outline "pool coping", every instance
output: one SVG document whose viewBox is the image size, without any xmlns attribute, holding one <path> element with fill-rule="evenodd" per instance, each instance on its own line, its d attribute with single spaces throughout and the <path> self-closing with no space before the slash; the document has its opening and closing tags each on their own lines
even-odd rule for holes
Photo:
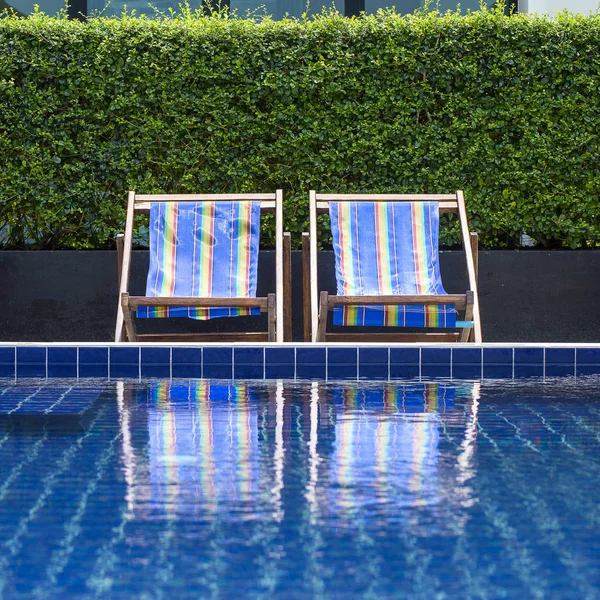
<svg viewBox="0 0 600 600">
<path fill-rule="evenodd" d="M 194 344 L 187 342 L 171 343 L 143 342 L 139 343 L 89 342 L 0 342 L 0 377 L 14 379 L 35 377 L 48 378 L 154 378 L 277 379 L 373 380 L 422 379 L 516 379 L 524 377 L 541 377 L 580 376 L 600 374 L 600 343 L 483 343 L 479 344 L 451 343 L 334 343 L 259 343 L 251 342 Z"/>
</svg>

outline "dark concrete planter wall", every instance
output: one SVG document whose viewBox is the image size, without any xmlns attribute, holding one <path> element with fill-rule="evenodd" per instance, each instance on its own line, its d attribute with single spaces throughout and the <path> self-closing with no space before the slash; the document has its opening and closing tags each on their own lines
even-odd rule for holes
<svg viewBox="0 0 600 600">
<path fill-rule="evenodd" d="M 600 251 L 533 251 L 493 251 L 480 253 L 479 285 L 484 342 L 600 342 Z M 0 341 L 112 341 L 117 302 L 116 254 L 108 251 L 56 252 L 20 252 L 4 251 L 0 256 Z M 463 258 L 460 252 L 442 252 L 441 257 L 443 279 L 447 292 L 465 291 Z M 301 255 L 293 253 L 293 298 L 294 338 L 300 341 L 302 334 Z M 262 252 L 259 266 L 259 296 L 273 288 L 273 252 Z M 132 271 L 132 293 L 143 293 L 148 257 L 146 252 L 135 252 Z M 232 331 L 241 321 L 237 319 L 220 319 L 208 324 L 182 319 L 177 322 L 178 330 L 208 328 Z M 333 254 L 324 253 L 320 269 L 320 286 L 335 292 Z M 154 323 L 145 326 L 164 329 L 165 323 Z M 242 318 L 245 326 L 257 322 L 249 318 Z"/>
</svg>

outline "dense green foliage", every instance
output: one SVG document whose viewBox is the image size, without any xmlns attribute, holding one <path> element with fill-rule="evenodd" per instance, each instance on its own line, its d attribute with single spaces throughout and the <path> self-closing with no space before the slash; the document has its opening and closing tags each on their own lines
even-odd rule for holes
<svg viewBox="0 0 600 600">
<path fill-rule="evenodd" d="M 484 247 L 499 247 L 524 230 L 546 246 L 591 247 L 600 245 L 600 154 L 600 16 L 561 15 L 554 19 L 525 15 L 507 17 L 498 12 L 478 12 L 465 16 L 430 13 L 403 17 L 391 14 L 354 19 L 328 14 L 311 21 L 255 21 L 223 16 L 204 18 L 185 12 L 179 16 L 153 20 L 141 18 L 91 19 L 85 23 L 36 15 L 23 19 L 5 15 L 0 22 L 0 223 L 6 247 L 67 248 L 106 248 L 123 225 L 127 189 L 143 192 L 270 191 L 283 186 L 286 200 L 285 225 L 299 243 L 299 233 L 306 228 L 308 189 L 371 192 L 448 192 L 464 189 L 472 228 L 479 231 Z M 447 244 L 457 240 L 452 227 L 442 240 Z M 272 225 L 263 235 L 265 245 L 272 243 Z"/>
</svg>

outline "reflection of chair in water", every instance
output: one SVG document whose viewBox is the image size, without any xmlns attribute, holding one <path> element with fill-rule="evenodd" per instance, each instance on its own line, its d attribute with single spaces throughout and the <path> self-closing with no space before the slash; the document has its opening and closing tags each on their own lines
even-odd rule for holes
<svg viewBox="0 0 600 600">
<path fill-rule="evenodd" d="M 459 393 L 465 399 L 476 398 L 471 384 L 435 383 L 410 385 L 355 386 L 333 391 L 333 411 L 335 415 L 335 442 L 331 455 L 318 457 L 322 465 L 313 487 L 317 492 L 312 507 L 313 513 L 321 518 L 343 526 L 354 526 L 356 510 L 377 512 L 380 517 L 393 520 L 404 520 L 414 507 L 428 507 L 432 510 L 450 510 L 454 496 L 464 498 L 468 491 L 456 485 L 460 475 L 469 471 L 474 441 L 474 428 L 467 427 L 459 452 L 447 447 L 441 451 L 442 430 L 449 424 L 465 430 L 463 406 L 455 407 L 454 400 Z"/>
<path fill-rule="evenodd" d="M 273 500 L 268 493 L 275 487 L 277 464 L 271 469 L 264 468 L 264 452 L 259 449 L 259 410 L 268 411 L 268 403 L 259 403 L 257 389 L 244 383 L 221 384 L 204 380 L 187 382 L 160 381 L 151 383 L 136 399 L 146 404 L 148 443 L 147 454 L 134 448 L 125 403 L 121 401 L 122 421 L 126 426 L 123 437 L 125 462 L 134 466 L 126 479 L 129 485 L 130 509 L 149 518 L 173 515 L 196 515 L 251 503 L 257 509 L 263 501 L 269 510 L 274 513 Z M 278 450 L 271 448 L 270 452 L 276 454 Z"/>
</svg>

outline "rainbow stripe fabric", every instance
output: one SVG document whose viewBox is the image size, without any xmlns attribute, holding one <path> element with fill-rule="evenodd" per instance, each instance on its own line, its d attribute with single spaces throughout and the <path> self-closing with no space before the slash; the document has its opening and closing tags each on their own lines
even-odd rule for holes
<svg viewBox="0 0 600 600">
<path fill-rule="evenodd" d="M 152 203 L 150 213 L 150 265 L 147 280 L 146 295 L 152 297 L 256 297 L 257 268 L 260 228 L 260 202 L 254 202 L 162 202 Z M 259 307 L 160 307 L 152 306 L 137 308 L 137 317 L 143 318 L 187 317 L 202 320 L 218 317 L 260 314 Z"/>
<path fill-rule="evenodd" d="M 365 295 L 432 294 L 446 294 L 442 284 L 438 256 L 439 214 L 438 202 L 330 202 L 330 212 L 338 295 L 360 296 Z M 358 306 L 334 307 L 333 325 L 362 326 L 429 327 L 456 327 L 456 310 L 454 305 L 401 305 L 397 306 Z"/>
</svg>

